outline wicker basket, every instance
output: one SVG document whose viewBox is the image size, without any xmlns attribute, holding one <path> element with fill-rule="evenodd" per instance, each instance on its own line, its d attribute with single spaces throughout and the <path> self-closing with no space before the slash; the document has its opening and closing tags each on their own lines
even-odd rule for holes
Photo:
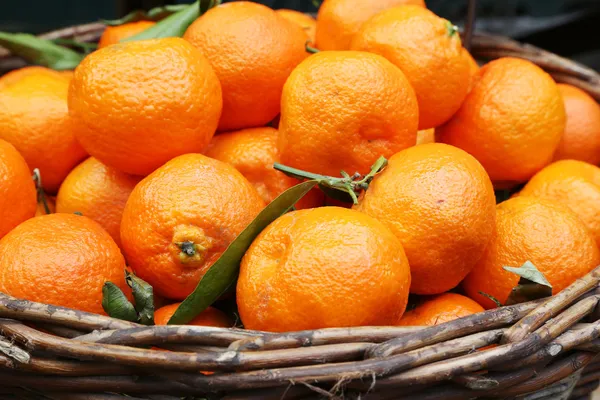
<svg viewBox="0 0 600 400">
<path fill-rule="evenodd" d="M 244 330 L 189 326 L 144 326 L 103 316 L 20 300 L 0 293 L 0 399 L 179 399 L 183 397 L 214 399 L 299 399 L 332 398 L 377 400 L 392 399 L 514 399 L 533 400 L 588 399 L 600 381 L 600 310 L 598 310 L 600 267 L 559 294 L 548 299 L 495 309 L 447 323 L 427 328 L 385 327 L 344 328 L 277 334 Z M 510 56 L 526 58 L 540 65 L 558 81 L 579 86 L 600 101 L 600 76 L 591 69 L 531 46 L 520 44 L 502 37 L 477 35 L 472 38 L 471 51 L 477 59 L 489 59 Z M 104 28 L 102 24 L 94 23 L 47 33 L 44 37 L 96 41 Z M 21 61 L 0 49 L 0 73 L 22 65 Z"/>
</svg>

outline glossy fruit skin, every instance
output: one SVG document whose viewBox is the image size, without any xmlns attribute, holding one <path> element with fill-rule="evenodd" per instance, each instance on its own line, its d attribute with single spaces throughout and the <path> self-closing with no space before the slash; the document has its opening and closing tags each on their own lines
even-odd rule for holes
<svg viewBox="0 0 600 400">
<path fill-rule="evenodd" d="M 155 22 L 151 21 L 137 21 L 115 26 L 107 26 L 99 40 L 98 45 L 98 49 L 100 49 L 114 44 L 118 44 L 121 40 L 131 37 L 155 25 Z"/>
<path fill-rule="evenodd" d="M 580 161 L 572 160 L 562 160 L 553 163 L 543 169 L 532 178 L 519 193 L 520 196 L 531 196 L 556 202 L 571 209 L 583 222 L 593 235 L 598 245 L 600 246 L 600 167 Z"/>
<path fill-rule="evenodd" d="M 526 196 L 520 196 L 501 203 L 497 206 L 497 222 L 493 237 L 484 255 L 463 283 L 467 295 L 486 308 L 495 308 L 496 304 L 492 300 L 478 293 L 482 292 L 495 297 L 504 305 L 512 289 L 519 283 L 519 276 L 503 269 L 503 266 L 519 267 L 530 260 L 545 276 L 553 287 L 552 293 L 556 294 L 600 264 L 600 253 L 593 237 L 574 213 L 559 204 Z"/>
<path fill-rule="evenodd" d="M 387 157 L 416 143 L 418 116 L 418 106 L 414 92 L 403 73 L 383 57 L 363 52 L 344 51 L 328 51 L 315 54 L 308 58 L 293 71 L 283 90 L 279 145 L 282 163 L 299 169 L 338 177 L 342 169 L 351 175 L 357 172 L 368 173 L 372 164 L 382 155 Z"/>
<path fill-rule="evenodd" d="M 437 16 L 426 8 L 415 6 L 400 6 L 381 12 L 366 22 L 352 40 L 350 49 L 375 53 L 385 57 L 402 70 L 414 89 L 419 103 L 419 130 L 437 127 L 446 122 L 460 107 L 467 93 L 470 74 L 470 65 L 463 53 L 463 49 L 459 34 L 454 29 L 450 22 Z"/>
<path fill-rule="evenodd" d="M 0 77 L 0 89 L 11 85 L 20 80 L 24 77 L 32 75 L 48 75 L 56 77 L 59 76 L 65 78 L 70 82 L 72 71 L 55 71 L 45 67 L 37 66 L 27 66 L 9 72 L 1 76 Z"/>
<path fill-rule="evenodd" d="M 201 313 L 186 325 L 205 326 L 229 328 L 233 325 L 225 313 L 213 307 L 209 307 Z M 155 325 L 166 325 L 181 303 L 174 303 L 157 309 L 154 314 L 154 319 Z"/>
<path fill-rule="evenodd" d="M 289 21 L 298 25 L 303 29 L 306 34 L 307 38 L 310 43 L 315 43 L 316 25 L 316 20 L 311 16 L 307 14 L 297 11 L 288 9 L 279 9 L 275 11 L 278 15 Z"/>
<path fill-rule="evenodd" d="M 118 247 L 107 232 L 98 224 L 87 217 L 70 214 L 51 214 L 30 219 L 22 223 L 0 240 L 0 291 L 19 298 L 101 314 L 105 314 L 102 308 L 102 287 L 107 280 L 127 291 L 124 274 L 125 261 Z"/>
<path fill-rule="evenodd" d="M 199 154 L 187 154 L 173 159 L 142 180 L 134 189 L 127 202 L 121 223 L 121 239 L 124 253 L 134 273 L 153 286 L 156 293 L 167 298 L 182 300 L 193 291 L 201 278 L 227 247 L 256 216 L 266 206 L 255 188 L 232 166 Z M 188 257 L 183 252 L 180 245 L 185 242 L 191 242 L 198 247 L 195 255 Z"/>
<path fill-rule="evenodd" d="M 87 56 L 77 68 L 69 90 L 69 112 L 76 125 L 76 137 L 88 152 L 104 164 L 130 174 L 146 175 L 174 157 L 183 154 L 203 151 L 210 141 L 216 129 L 222 106 L 222 99 L 219 81 L 207 59 L 185 40 L 178 38 L 165 38 L 122 43 L 101 49 Z"/>
<path fill-rule="evenodd" d="M 416 146 L 398 153 L 390 158 L 387 168 L 373 180 L 368 189 L 354 208 L 378 219 L 389 227 L 401 241 L 410 264 L 412 278 L 411 293 L 431 295 L 445 292 L 456 286 L 473 268 L 484 252 L 491 238 L 495 221 L 495 197 L 491 182 L 484 169 L 472 156 L 461 150 L 447 145 L 434 143 Z"/>
<path fill-rule="evenodd" d="M 422 0 L 380 0 L 374 1 L 352 0 L 324 0 L 319 10 L 317 18 L 316 43 L 317 47 L 321 50 L 348 50 L 352 39 L 367 20 L 384 10 L 402 5 L 414 5 L 425 7 L 425 2 Z"/>
<path fill-rule="evenodd" d="M 398 321 L 406 307 L 410 282 L 410 271 L 401 245 L 391 231 L 378 221 L 362 213 L 338 207 L 323 207 L 314 209 L 297 211 L 285 214 L 267 227 L 255 240 L 242 260 L 240 274 L 237 286 L 237 302 L 240 316 L 245 328 L 277 332 L 336 327 L 391 325 Z"/>
<path fill-rule="evenodd" d="M 216 135 L 204 155 L 232 165 L 254 185 L 267 205 L 286 190 L 299 183 L 297 179 L 289 177 L 273 168 L 274 163 L 280 162 L 279 151 L 277 146 L 278 134 L 276 129 L 268 127 L 253 128 Z M 322 192 L 315 189 L 302 198 L 296 206 L 297 209 L 312 208 L 324 205 L 324 196 Z"/>
<path fill-rule="evenodd" d="M 564 133 L 554 155 L 554 160 L 570 159 L 584 161 L 596 165 L 600 164 L 600 105 L 588 94 L 579 88 L 565 84 L 558 84 L 564 103 L 566 111 L 566 125 Z"/>
<path fill-rule="evenodd" d="M 302 28 L 282 18 L 274 11 L 263 5 L 244 1 L 238 1 L 211 9 L 195 21 L 185 32 L 184 38 L 195 46 L 208 58 L 220 80 L 223 90 L 223 111 L 218 129 L 222 131 L 235 130 L 266 125 L 279 113 L 282 88 L 291 71 L 309 54 L 305 52 L 306 34 Z"/>
<path fill-rule="evenodd" d="M 137 183 L 142 179 L 138 176 L 129 175 L 107 166 L 91 156 L 71 171 L 61 186 L 57 196 L 56 207 L 57 212 L 64 213 L 72 213 L 79 212 L 99 223 L 111 236 L 121 248 L 120 231 L 120 224 L 124 208 L 129 196 Z"/>
<path fill-rule="evenodd" d="M 33 180 L 26 162 L 14 146 L 4 140 L 0 140 L 0 238 L 22 222 L 34 216 L 36 209 L 36 192 Z"/>
<path fill-rule="evenodd" d="M 75 138 L 75 127 L 68 115 L 67 98 L 69 79 L 65 76 L 50 70 L 38 67 L 16 71 L 0 80 L 0 138 L 13 144 L 25 159 L 31 170 L 39 168 L 44 189 L 51 194 L 56 193 L 62 181 L 74 166 L 86 157 L 86 153 Z"/>
<path fill-rule="evenodd" d="M 479 74 L 480 68 L 477 62 L 469 52 L 465 49 L 463 49 L 463 57 L 466 59 L 469 66 L 469 73 L 470 75 L 468 91 L 469 93 L 479 78 Z"/>
<path fill-rule="evenodd" d="M 551 77 L 539 67 L 528 61 L 514 58 L 501 58 L 485 65 L 480 71 L 479 78 L 465 100 L 460 109 L 450 121 L 436 132 L 438 140 L 466 150 L 480 161 L 498 188 L 510 187 L 526 181 L 550 162 L 564 130 L 566 117 L 563 102 L 557 86 Z"/>
<path fill-rule="evenodd" d="M 474 314 L 485 311 L 483 307 L 473 300 L 465 296 L 454 293 L 445 293 L 426 300 L 425 302 L 419 305 L 415 309 L 406 312 L 398 324 L 401 326 L 433 326 Z"/>
</svg>

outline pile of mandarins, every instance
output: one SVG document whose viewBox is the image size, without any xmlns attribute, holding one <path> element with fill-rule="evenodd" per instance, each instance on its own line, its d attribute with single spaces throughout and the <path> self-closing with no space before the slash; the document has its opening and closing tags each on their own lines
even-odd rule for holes
<svg viewBox="0 0 600 400">
<path fill-rule="evenodd" d="M 59 72 L 41 67 L 27 67 L 0 77 L 0 291 L 15 297 L 102 314 L 102 286 L 109 280 L 131 296 L 124 274 L 126 268 L 151 285 L 163 305 L 154 315 L 155 324 L 165 324 L 229 245 L 273 199 L 301 181 L 273 168 L 274 162 L 309 173 L 338 177 L 342 171 L 363 177 L 381 155 L 389 162 L 364 189 L 355 205 L 328 197 L 316 187 L 257 236 L 241 261 L 236 297 L 241 322 L 245 328 L 277 332 L 332 327 L 383 325 L 433 325 L 504 304 L 521 277 L 502 268 L 532 262 L 558 292 L 600 264 L 600 106 L 579 88 L 558 84 L 538 66 L 522 59 L 502 58 L 480 67 L 463 47 L 456 27 L 428 10 L 422 0 L 324 0 L 316 19 L 288 9 L 275 11 L 253 2 L 237 1 L 210 9 L 189 26 L 183 37 L 119 42 L 155 24 L 146 20 L 107 28 L 97 50 L 88 55 L 74 72 Z M 200 325 L 233 326 L 232 317 L 211 306 L 190 323 Z M 513 197 L 496 205 L 495 190 L 509 190 Z"/>
</svg>

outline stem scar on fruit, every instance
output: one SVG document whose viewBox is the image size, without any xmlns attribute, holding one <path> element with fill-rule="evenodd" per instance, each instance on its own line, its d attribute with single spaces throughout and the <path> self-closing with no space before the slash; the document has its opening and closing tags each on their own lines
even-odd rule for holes
<svg viewBox="0 0 600 400">
<path fill-rule="evenodd" d="M 363 177 L 360 173 L 356 172 L 351 177 L 346 171 L 341 171 L 342 178 L 316 174 L 291 167 L 278 163 L 273 164 L 275 169 L 282 172 L 291 177 L 302 180 L 314 180 L 318 181 L 318 185 L 323 189 L 328 189 L 344 193 L 348 195 L 354 204 L 358 204 L 358 196 L 362 191 L 366 191 L 374 177 L 383 171 L 387 165 L 388 161 L 385 157 L 381 156 L 372 166 L 370 172 Z"/>
<path fill-rule="evenodd" d="M 172 255 L 178 259 L 183 265 L 192 267 L 196 266 L 200 266 L 204 264 L 208 251 L 212 246 L 212 239 L 206 236 L 204 231 L 201 227 L 186 225 L 181 225 L 176 227 L 173 234 L 172 243 L 174 246 L 174 251 L 172 251 Z"/>
</svg>

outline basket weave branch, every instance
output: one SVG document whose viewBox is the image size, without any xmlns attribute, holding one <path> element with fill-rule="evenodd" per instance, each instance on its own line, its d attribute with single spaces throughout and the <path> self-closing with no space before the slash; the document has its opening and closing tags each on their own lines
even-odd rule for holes
<svg viewBox="0 0 600 400">
<path fill-rule="evenodd" d="M 600 375 L 600 307 L 600 267 L 557 295 L 548 299 L 499 308 L 432 327 L 377 327 L 345 328 L 278 334 L 244 330 L 191 326 L 144 326 L 103 316 L 21 300 L 0 293 L 0 399 L 154 399 L 175 400 L 186 396 L 211 399 L 296 399 L 335 398 L 376 400 L 393 399 L 512 399 L 535 400 L 587 399 L 598 386 Z M 474 35 L 470 49 L 477 59 L 492 59 L 506 56 L 521 57 L 537 63 L 557 80 L 579 86 L 600 101 L 600 76 L 589 68 L 534 47 L 496 36 Z M 99 22 L 44 34 L 45 39 L 66 38 L 87 42 L 97 41 L 104 28 Z M 22 65 L 22 61 L 0 49 L 0 73 Z"/>
</svg>

